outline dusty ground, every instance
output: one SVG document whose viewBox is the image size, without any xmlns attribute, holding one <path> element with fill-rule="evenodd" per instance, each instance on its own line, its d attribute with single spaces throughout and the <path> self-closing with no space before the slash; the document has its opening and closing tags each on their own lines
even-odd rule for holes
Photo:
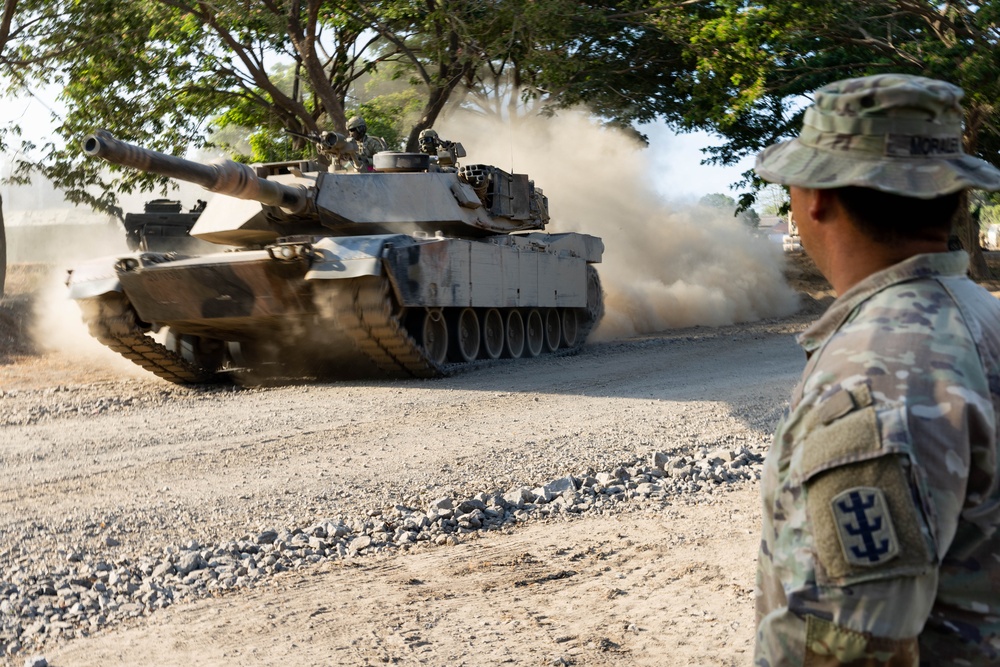
<svg viewBox="0 0 1000 667">
<path fill-rule="evenodd" d="M 698 328 L 586 347 L 579 355 L 511 363 L 435 381 L 338 383 L 207 392 L 178 388 L 116 363 L 110 356 L 41 352 L 25 340 L 18 281 L 30 286 L 32 275 L 15 274 L 0 331 L 0 465 L 0 557 L 58 569 L 74 551 L 112 559 L 137 558 L 192 539 L 204 544 L 254 533 L 270 525 L 305 525 L 322 517 L 357 515 L 404 502 L 416 505 L 444 495 L 469 496 L 647 460 L 656 451 L 681 453 L 723 446 L 744 446 L 762 453 L 802 362 L 791 336 L 828 303 L 827 287 L 804 262 L 790 268 L 791 282 L 808 293 L 803 314 L 790 319 L 711 329 Z M 536 518 L 502 530 L 468 534 L 457 544 L 359 556 L 276 574 L 256 588 L 190 600 L 94 632 L 67 631 L 6 659 L 13 665 L 40 653 L 53 665 L 162 664 L 479 665 L 739 665 L 748 663 L 753 631 L 753 584 L 759 514 L 756 483 L 750 481 L 654 501 L 628 500 L 610 511 Z"/>
</svg>

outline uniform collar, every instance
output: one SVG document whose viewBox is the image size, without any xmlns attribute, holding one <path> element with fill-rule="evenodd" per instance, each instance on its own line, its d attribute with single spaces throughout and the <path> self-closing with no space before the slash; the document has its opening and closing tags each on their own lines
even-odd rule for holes
<svg viewBox="0 0 1000 667">
<path fill-rule="evenodd" d="M 823 345 L 829 337 L 839 329 L 854 310 L 862 303 L 889 286 L 915 279 L 939 276 L 964 275 L 968 269 L 969 257 L 965 251 L 922 254 L 916 255 L 869 276 L 855 285 L 835 300 L 822 316 L 797 337 L 799 344 L 809 355 Z"/>
</svg>

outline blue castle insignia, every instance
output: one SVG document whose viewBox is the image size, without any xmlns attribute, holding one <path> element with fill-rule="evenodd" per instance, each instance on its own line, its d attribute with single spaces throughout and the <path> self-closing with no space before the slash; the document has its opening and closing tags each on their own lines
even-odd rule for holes
<svg viewBox="0 0 1000 667">
<path fill-rule="evenodd" d="M 832 499 L 831 504 L 844 556 L 848 563 L 854 566 L 870 567 L 884 564 L 898 555 L 899 546 L 886 500 L 881 489 L 870 487 L 855 487 L 842 492 Z"/>
</svg>

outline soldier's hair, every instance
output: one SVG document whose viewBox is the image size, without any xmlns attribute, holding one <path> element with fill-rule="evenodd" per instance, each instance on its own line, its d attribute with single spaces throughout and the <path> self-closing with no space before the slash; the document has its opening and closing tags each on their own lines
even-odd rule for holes
<svg viewBox="0 0 1000 667">
<path fill-rule="evenodd" d="M 960 193 L 954 193 L 931 199 L 921 199 L 888 193 L 868 188 L 856 187 L 843 187 L 835 190 L 838 199 L 857 227 L 877 243 L 890 244 L 912 239 L 946 237 L 951 229 L 952 221 L 960 202 Z"/>
</svg>

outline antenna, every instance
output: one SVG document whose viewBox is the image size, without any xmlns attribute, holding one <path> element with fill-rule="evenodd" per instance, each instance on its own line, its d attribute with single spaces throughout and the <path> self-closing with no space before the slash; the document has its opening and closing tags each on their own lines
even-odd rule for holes
<svg viewBox="0 0 1000 667">
<path fill-rule="evenodd" d="M 508 126 L 508 140 L 510 155 L 509 173 L 514 173 L 514 162 L 513 141 L 512 118 L 513 117 L 509 109 L 507 122 Z"/>
</svg>

